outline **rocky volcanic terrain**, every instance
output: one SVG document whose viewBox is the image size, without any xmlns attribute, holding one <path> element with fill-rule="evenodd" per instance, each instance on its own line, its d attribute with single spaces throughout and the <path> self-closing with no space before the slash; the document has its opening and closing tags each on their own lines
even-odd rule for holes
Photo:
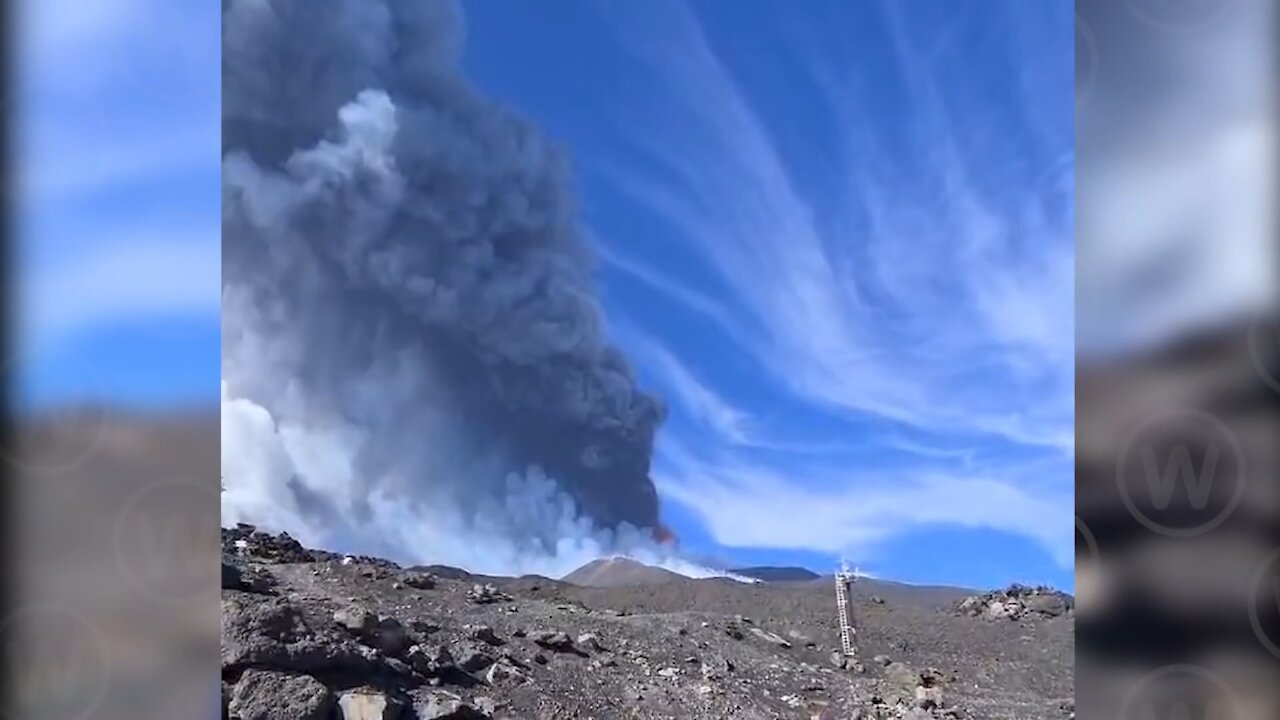
<svg viewBox="0 0 1280 720">
<path fill-rule="evenodd" d="M 742 583 L 727 579 L 685 580 L 621 586 L 591 570 L 600 587 L 584 587 L 540 577 L 484 578 L 453 569 L 400 568 L 388 561 L 308 550 L 291 539 L 240 526 L 223 530 L 222 663 L 224 716 L 246 720 L 395 720 L 455 718 L 567 719 L 572 718 L 768 719 L 937 718 L 1073 718 L 1073 603 L 1070 597 L 1042 589 L 1016 587 L 982 595 L 934 587 L 913 595 L 909 587 L 860 579 L 852 596 L 858 625 L 858 658 L 840 658 L 831 581 Z"/>
</svg>

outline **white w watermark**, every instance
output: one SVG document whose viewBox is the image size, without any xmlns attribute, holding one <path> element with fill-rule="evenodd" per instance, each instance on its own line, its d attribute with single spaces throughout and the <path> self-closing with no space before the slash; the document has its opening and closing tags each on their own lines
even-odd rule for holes
<svg viewBox="0 0 1280 720">
<path fill-rule="evenodd" d="M 49 720 L 78 720 L 88 717 L 100 702 L 106 689 L 108 668 L 105 648 L 90 624 L 81 616 L 69 610 L 51 607 L 38 606 L 20 610 L 5 619 L 2 632 L 7 675 L 10 681 L 8 694 L 1 709 L 6 720 L 26 720 L 37 717 Z"/>
<path fill-rule="evenodd" d="M 1119 717 L 1125 720 L 1238 720 L 1241 716 L 1230 689 L 1223 679 L 1203 668 L 1192 665 L 1169 665 L 1149 673 L 1132 686 L 1124 701 Z"/>
<path fill-rule="evenodd" d="M 116 524 L 115 533 L 116 554 L 122 571 L 138 589 L 149 597 L 163 600 L 184 601 L 216 593 L 218 586 L 218 558 L 220 553 L 219 496 L 212 483 L 180 478 L 167 480 L 147 486 L 130 498 Z"/>
<path fill-rule="evenodd" d="M 1192 409 L 1153 416 L 1135 428 L 1124 442 L 1117 458 L 1116 481 L 1121 499 L 1134 518 L 1152 531 L 1175 537 L 1187 537 L 1210 531 L 1226 520 L 1241 500 L 1246 487 L 1245 456 L 1237 439 L 1224 423 L 1205 413 Z"/>
</svg>

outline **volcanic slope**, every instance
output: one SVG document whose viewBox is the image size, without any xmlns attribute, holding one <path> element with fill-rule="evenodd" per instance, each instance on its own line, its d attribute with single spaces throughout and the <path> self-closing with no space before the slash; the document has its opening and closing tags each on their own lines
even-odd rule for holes
<svg viewBox="0 0 1280 720">
<path fill-rule="evenodd" d="M 586 587 L 618 587 L 642 585 L 653 585 L 688 580 L 689 578 L 669 570 L 652 566 L 624 557 L 613 557 L 594 560 L 564 576 L 562 580 L 569 584 Z"/>
<path fill-rule="evenodd" d="M 761 581 L 778 582 L 802 582 L 819 579 L 820 575 L 806 568 L 796 567 L 762 566 L 754 566 L 752 567 L 734 568 L 729 571 L 740 576 L 753 578 Z"/>
<path fill-rule="evenodd" d="M 855 661 L 839 657 L 832 587 L 827 583 L 743 583 L 727 579 L 681 579 L 649 584 L 589 588 L 535 576 L 508 579 L 444 578 L 372 558 L 352 558 L 304 548 L 291 539 L 241 527 L 224 531 L 222 676 L 228 716 L 252 717 L 265 706 L 294 709 L 301 716 L 353 718 L 356 706 L 390 704 L 392 710 L 377 717 L 542 719 L 599 718 L 762 720 L 768 718 L 1069 718 L 1073 711 L 1073 611 L 1068 603 L 1043 603 L 1043 612 L 999 594 L 968 603 L 927 606 L 854 596 L 859 654 Z"/>
</svg>

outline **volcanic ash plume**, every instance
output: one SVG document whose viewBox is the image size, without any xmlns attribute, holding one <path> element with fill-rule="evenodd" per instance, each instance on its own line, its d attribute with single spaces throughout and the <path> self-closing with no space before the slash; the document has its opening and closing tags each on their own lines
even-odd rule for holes
<svg viewBox="0 0 1280 720">
<path fill-rule="evenodd" d="M 651 529 L 659 526 L 656 493 L 648 474 L 653 438 L 664 412 L 656 400 L 638 389 L 624 358 L 607 344 L 564 160 L 534 127 L 473 93 L 455 65 L 462 31 L 452 4 L 422 0 L 225 0 L 224 5 L 223 431 L 224 521 L 246 520 L 289 530 L 314 543 L 494 570 L 528 569 L 545 560 L 556 565 L 652 543 Z"/>
</svg>

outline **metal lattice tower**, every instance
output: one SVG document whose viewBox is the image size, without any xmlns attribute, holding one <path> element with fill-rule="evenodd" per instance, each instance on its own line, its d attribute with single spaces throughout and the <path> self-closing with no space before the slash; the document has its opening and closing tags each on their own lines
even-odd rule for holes
<svg viewBox="0 0 1280 720">
<path fill-rule="evenodd" d="M 842 653 L 846 657 L 856 657 L 856 648 L 854 642 L 854 637 L 856 633 L 848 602 L 849 585 L 856 580 L 857 573 L 849 571 L 847 564 L 842 559 L 840 571 L 835 575 L 837 611 Z"/>
</svg>

